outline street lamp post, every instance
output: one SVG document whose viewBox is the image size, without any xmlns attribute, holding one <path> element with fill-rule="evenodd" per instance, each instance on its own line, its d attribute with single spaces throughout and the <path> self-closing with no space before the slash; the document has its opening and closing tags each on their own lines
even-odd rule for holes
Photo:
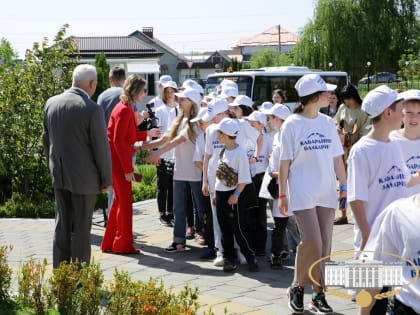
<svg viewBox="0 0 420 315">
<path fill-rule="evenodd" d="M 367 78 L 368 76 L 367 83 L 367 87 L 369 93 L 370 90 L 370 70 L 371 62 L 369 61 L 368 60 L 366 64 L 367 66 Z"/>
<path fill-rule="evenodd" d="M 406 85 L 406 89 L 408 89 L 408 71 L 409 61 L 405 61 L 405 77 Z"/>
</svg>

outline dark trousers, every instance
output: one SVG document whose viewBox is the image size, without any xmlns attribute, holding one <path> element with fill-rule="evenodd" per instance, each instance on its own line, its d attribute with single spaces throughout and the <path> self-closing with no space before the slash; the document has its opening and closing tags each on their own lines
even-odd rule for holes
<svg viewBox="0 0 420 315">
<path fill-rule="evenodd" d="M 73 193 L 67 190 L 59 189 L 54 189 L 56 204 L 55 227 L 53 246 L 53 267 L 57 268 L 61 262 L 65 261 L 67 262 L 74 261 L 90 263 L 91 253 L 91 241 L 90 236 L 92 221 L 92 217 L 96 201 L 96 194 L 82 195 Z"/>
<path fill-rule="evenodd" d="M 203 196 L 204 216 L 203 218 L 204 230 L 205 233 L 204 236 L 206 243 L 206 245 L 210 248 L 215 248 L 214 232 L 213 223 L 213 217 L 211 205 L 211 201 L 210 196 Z"/>
<path fill-rule="evenodd" d="M 216 191 L 216 201 L 217 215 L 222 235 L 223 257 L 232 261 L 235 259 L 234 242 L 234 238 L 239 246 L 242 253 L 247 259 L 251 258 L 254 254 L 249 242 L 249 235 L 246 229 L 246 218 L 243 210 L 236 205 L 228 205 L 228 198 L 233 194 L 234 190 L 228 191 Z"/>
<path fill-rule="evenodd" d="M 395 299 L 394 306 L 394 315 L 419 315 L 419 313 L 417 313 L 410 307 L 405 305 L 399 301 L 400 300 Z"/>
<path fill-rule="evenodd" d="M 163 214 L 173 214 L 173 173 L 168 174 L 166 171 L 165 165 L 162 158 L 159 166 L 157 166 L 157 188 L 156 195 L 158 206 L 158 211 Z"/>
<path fill-rule="evenodd" d="M 261 253 L 265 252 L 266 243 L 267 237 L 267 199 L 258 197 L 258 207 L 246 212 L 250 241 L 251 246 L 254 251 Z M 260 173 L 255 175 L 252 179 L 255 187 L 255 192 L 259 193 L 262 183 L 264 173 Z"/>
<path fill-rule="evenodd" d="M 385 299 L 376 300 L 373 307 L 370 312 L 370 315 L 385 315 L 388 307 L 388 299 L 385 298 Z M 389 291 L 390 289 L 390 287 L 383 287 L 380 293 L 384 293 Z M 407 314 L 405 313 L 400 313 L 405 315 Z"/>
<path fill-rule="evenodd" d="M 283 247 L 283 240 L 285 235 L 288 219 L 288 217 L 273 217 L 274 221 L 274 227 L 272 231 L 272 238 L 271 253 L 276 256 L 279 256 Z"/>
</svg>

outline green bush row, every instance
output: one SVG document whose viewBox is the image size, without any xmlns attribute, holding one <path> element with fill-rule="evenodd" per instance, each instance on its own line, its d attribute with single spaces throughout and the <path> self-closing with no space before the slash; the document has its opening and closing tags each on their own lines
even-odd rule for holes
<svg viewBox="0 0 420 315">
<path fill-rule="evenodd" d="M 53 218 L 55 213 L 55 204 L 51 196 L 44 195 L 43 197 L 33 198 L 29 199 L 22 194 L 18 193 L 13 193 L 11 197 L 7 201 L 0 205 L 0 217 L 38 218 Z M 134 182 L 132 187 L 133 191 L 133 202 L 141 201 L 155 198 L 156 192 L 156 169 L 155 165 L 145 164 L 137 165 L 136 164 L 135 171 L 142 174 L 142 180 L 139 184 Z M 98 209 L 102 207 L 103 201 L 98 199 L 96 207 Z"/>
<path fill-rule="evenodd" d="M 61 263 L 59 268 L 53 269 L 52 273 L 47 279 L 46 274 L 47 261 L 37 262 L 31 260 L 21 266 L 18 275 L 18 296 L 11 296 L 9 291 L 12 277 L 12 270 L 7 263 L 7 256 L 11 248 L 4 246 L 0 249 L 0 313 L 4 315 L 13 314 L 27 315 L 31 314 L 42 315 L 74 315 L 78 314 L 91 315 L 97 315 L 101 314 L 110 315 L 140 314 L 145 315 L 164 315 L 197 314 L 199 307 L 198 299 L 199 293 L 198 288 L 191 289 L 187 284 L 178 294 L 164 287 L 162 280 L 151 279 L 147 282 L 133 281 L 127 272 L 115 270 L 114 279 L 109 285 L 104 285 L 104 277 L 99 264 L 94 262 L 89 265 L 74 263 Z M 211 308 L 203 313 L 209 315 L 214 314 Z"/>
</svg>

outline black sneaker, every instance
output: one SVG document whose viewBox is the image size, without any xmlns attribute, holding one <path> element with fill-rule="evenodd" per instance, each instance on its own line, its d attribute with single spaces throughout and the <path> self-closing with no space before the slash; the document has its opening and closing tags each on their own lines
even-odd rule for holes
<svg viewBox="0 0 420 315">
<path fill-rule="evenodd" d="M 303 300 L 304 296 L 304 288 L 300 286 L 294 286 L 293 288 L 291 287 L 288 288 L 287 293 L 289 299 L 288 304 L 289 309 L 296 314 L 303 314 L 304 310 Z"/>
<path fill-rule="evenodd" d="M 333 314 L 333 310 L 328 304 L 325 298 L 325 294 L 323 293 L 318 293 L 317 295 L 313 294 L 311 302 L 308 305 L 310 309 L 318 314 L 322 315 Z"/>
<path fill-rule="evenodd" d="M 169 219 L 165 214 L 161 214 L 159 218 L 159 221 L 162 226 L 166 226 L 171 227 L 172 225 Z"/>
<path fill-rule="evenodd" d="M 274 269 L 282 269 L 282 260 L 280 256 L 276 255 L 271 255 L 270 264 L 271 268 Z"/>
<path fill-rule="evenodd" d="M 231 272 L 237 269 L 237 265 L 230 260 L 226 259 L 224 260 L 223 271 L 226 272 Z"/>
<path fill-rule="evenodd" d="M 259 267 L 256 259 L 254 256 L 251 256 L 251 257 L 247 259 L 247 261 L 248 267 L 250 272 L 257 272 L 259 271 Z"/>
</svg>

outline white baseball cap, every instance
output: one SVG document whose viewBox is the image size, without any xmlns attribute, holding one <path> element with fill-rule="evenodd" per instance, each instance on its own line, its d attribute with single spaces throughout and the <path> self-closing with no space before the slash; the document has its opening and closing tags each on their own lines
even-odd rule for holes
<svg viewBox="0 0 420 315">
<path fill-rule="evenodd" d="M 187 98 L 194 102 L 195 104 L 199 106 L 201 102 L 201 97 L 200 93 L 197 90 L 189 88 L 181 91 L 182 92 L 175 93 L 176 96 L 180 98 Z"/>
<path fill-rule="evenodd" d="M 231 106 L 237 106 L 242 105 L 250 107 L 252 107 L 252 102 L 251 98 L 245 95 L 238 95 L 233 102 L 228 105 Z"/>
<path fill-rule="evenodd" d="M 265 114 L 259 111 L 254 111 L 248 116 L 247 116 L 243 118 L 249 121 L 256 121 L 261 123 L 265 125 L 267 121 L 267 118 Z"/>
<path fill-rule="evenodd" d="M 190 120 L 192 122 L 196 122 L 200 120 L 203 120 L 204 115 L 207 113 L 207 107 L 201 107 L 196 117 Z"/>
<path fill-rule="evenodd" d="M 412 89 L 399 93 L 398 99 L 402 99 L 403 101 L 418 100 L 420 101 L 420 90 L 416 89 Z"/>
<path fill-rule="evenodd" d="M 318 74 L 306 74 L 299 79 L 295 84 L 295 88 L 299 96 L 302 97 L 313 94 L 317 92 L 333 91 L 338 87 L 335 85 L 326 83 L 322 77 Z"/>
<path fill-rule="evenodd" d="M 240 128 L 239 124 L 235 119 L 227 118 L 223 118 L 218 125 L 217 130 L 219 130 L 225 134 L 229 136 L 237 136 Z"/>
<path fill-rule="evenodd" d="M 233 87 L 237 89 L 238 89 L 237 83 L 232 80 L 227 79 L 223 79 L 220 84 L 221 87 Z"/>
<path fill-rule="evenodd" d="M 233 86 L 228 86 L 226 87 L 222 87 L 221 93 L 220 96 L 221 97 L 223 98 L 234 97 L 234 98 L 238 96 L 238 88 Z"/>
<path fill-rule="evenodd" d="M 224 112 L 228 109 L 228 104 L 226 100 L 221 98 L 216 98 L 212 100 L 212 101 L 208 103 L 207 107 L 207 111 L 206 115 L 204 115 L 203 119 L 206 123 L 207 122 L 211 121 L 217 114 Z"/>
<path fill-rule="evenodd" d="M 265 102 L 264 102 L 260 105 L 259 110 L 260 111 L 265 114 L 267 114 L 268 111 L 273 107 L 273 103 L 268 101 L 267 101 Z"/>
<path fill-rule="evenodd" d="M 178 90 L 178 86 L 177 86 L 176 82 L 175 82 L 171 80 L 169 81 L 168 81 L 162 84 L 163 89 L 168 88 L 168 87 L 172 88 L 176 90 Z"/>
<path fill-rule="evenodd" d="M 367 94 L 363 100 L 361 108 L 368 114 L 369 118 L 374 118 L 378 116 L 384 112 L 384 110 L 390 106 L 400 98 L 397 92 L 386 85 L 381 85 L 372 90 Z"/>
<path fill-rule="evenodd" d="M 162 75 L 159 80 L 159 83 L 163 85 L 164 84 L 169 81 L 172 81 L 172 77 L 169 75 Z"/>
<path fill-rule="evenodd" d="M 182 86 L 185 90 L 187 88 L 197 89 L 200 94 L 204 94 L 204 90 L 202 86 L 197 82 L 191 79 L 188 79 L 183 82 Z"/>
<path fill-rule="evenodd" d="M 290 109 L 286 106 L 282 104 L 276 104 L 265 114 L 269 115 L 273 115 L 283 120 L 286 120 L 291 114 L 291 113 Z"/>
</svg>

